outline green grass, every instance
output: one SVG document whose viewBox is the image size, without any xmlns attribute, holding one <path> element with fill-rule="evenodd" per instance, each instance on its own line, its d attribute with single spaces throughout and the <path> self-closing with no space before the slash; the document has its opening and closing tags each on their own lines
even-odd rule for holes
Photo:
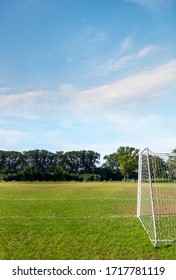
<svg viewBox="0 0 176 280">
<path fill-rule="evenodd" d="M 35 260 L 56 259 L 63 260 L 67 259 L 74 260 L 81 260 L 89 259 L 93 260 L 124 259 L 176 259 L 176 246 L 154 248 L 136 216 L 136 207 L 137 183 L 132 183 L 112 182 L 106 183 L 102 182 L 92 183 L 85 182 L 81 183 L 74 182 L 66 183 L 20 183 L 14 182 L 8 183 L 0 182 L 0 259 L 31 259 Z"/>
</svg>

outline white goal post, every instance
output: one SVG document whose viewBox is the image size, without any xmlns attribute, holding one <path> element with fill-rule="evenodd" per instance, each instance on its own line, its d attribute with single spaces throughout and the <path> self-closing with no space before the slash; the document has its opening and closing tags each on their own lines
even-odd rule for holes
<svg viewBox="0 0 176 280">
<path fill-rule="evenodd" d="M 151 152 L 147 147 L 139 155 L 138 178 L 138 190 L 137 215 L 141 222 L 150 239 L 154 246 L 162 243 L 169 244 L 176 242 L 176 153 L 155 153 Z"/>
</svg>

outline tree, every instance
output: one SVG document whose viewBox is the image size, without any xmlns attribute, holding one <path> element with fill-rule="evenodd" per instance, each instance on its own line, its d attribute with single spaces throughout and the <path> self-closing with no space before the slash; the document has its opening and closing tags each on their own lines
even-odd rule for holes
<svg viewBox="0 0 176 280">
<path fill-rule="evenodd" d="M 23 156 L 21 152 L 11 151 L 0 151 L 0 172 L 1 176 L 0 177 L 5 180 L 21 180 L 22 178 L 23 159 Z"/>
<path fill-rule="evenodd" d="M 96 173 L 97 171 L 97 166 L 99 163 L 100 158 L 100 154 L 91 150 L 85 151 L 84 149 L 81 154 L 82 169 L 82 173 Z"/>
<path fill-rule="evenodd" d="M 38 150 L 31 150 L 23 152 L 24 160 L 24 168 L 23 166 L 24 178 L 27 180 L 48 180 L 52 179 L 51 173 L 54 169 L 56 165 L 56 155 L 46 150 L 40 150 L 36 149 Z"/>
<path fill-rule="evenodd" d="M 97 166 L 96 166 L 99 162 L 100 156 L 101 155 L 93 151 L 87 151 L 83 150 L 81 151 L 74 151 L 66 152 L 64 155 L 64 166 L 66 170 L 67 171 L 71 173 L 85 174 L 87 173 L 88 174 L 95 173 L 97 169 Z"/>
<path fill-rule="evenodd" d="M 170 156 L 167 162 L 168 168 L 169 166 L 169 171 L 168 176 L 170 180 L 176 180 L 176 157 Z M 173 149 L 172 153 L 176 154 L 176 149 Z"/>
<path fill-rule="evenodd" d="M 117 155 L 119 166 L 121 172 L 124 177 L 124 181 L 128 180 L 129 178 L 133 176 L 133 177 L 137 175 L 138 159 L 139 149 L 132 147 L 127 146 L 125 147 L 122 146 L 117 149 Z"/>
<path fill-rule="evenodd" d="M 102 165 L 101 170 L 101 175 L 103 180 L 117 180 L 121 179 L 121 176 L 119 166 L 118 157 L 117 153 L 111 153 L 113 154 L 105 155 L 103 159 L 106 160 L 104 164 Z"/>
<path fill-rule="evenodd" d="M 166 162 L 160 157 L 156 155 L 150 155 L 149 158 L 150 167 L 151 177 L 153 178 L 157 178 L 155 177 L 162 179 L 167 178 L 168 175 L 167 172 Z"/>
</svg>

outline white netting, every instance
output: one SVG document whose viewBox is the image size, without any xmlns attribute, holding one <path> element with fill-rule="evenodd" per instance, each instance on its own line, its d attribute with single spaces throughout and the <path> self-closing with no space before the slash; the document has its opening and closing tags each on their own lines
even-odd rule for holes
<svg viewBox="0 0 176 280">
<path fill-rule="evenodd" d="M 160 242 L 172 242 L 176 240 L 176 154 L 171 153 L 169 154 L 160 154 L 152 153 L 149 149 L 145 149 L 140 155 L 139 164 L 139 179 L 138 202 L 138 216 L 140 219 L 152 242 L 156 245 Z"/>
</svg>

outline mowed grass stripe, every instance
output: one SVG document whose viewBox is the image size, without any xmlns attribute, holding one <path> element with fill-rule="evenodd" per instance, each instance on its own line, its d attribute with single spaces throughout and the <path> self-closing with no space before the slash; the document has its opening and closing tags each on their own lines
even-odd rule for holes
<svg viewBox="0 0 176 280">
<path fill-rule="evenodd" d="M 136 201 L 126 200 L 122 201 L 116 200 L 106 200 L 61 200 L 57 201 L 53 200 L 27 200 L 29 201 L 21 200 L 1 200 L 0 216 L 67 216 L 71 217 L 74 216 L 99 216 L 126 215 L 126 216 L 130 215 L 134 215 L 136 212 Z"/>
<path fill-rule="evenodd" d="M 0 198 L 15 199 L 13 198 L 20 199 L 26 199 L 24 198 L 31 199 L 55 199 L 66 198 L 77 199 L 81 198 L 82 199 L 87 198 L 85 199 L 92 198 L 105 198 L 132 199 L 130 198 L 136 199 L 136 184 L 129 184 L 131 189 L 130 193 L 123 182 L 120 186 L 119 183 L 100 183 L 102 182 L 96 183 L 84 183 L 86 182 L 78 183 L 56 183 L 50 184 L 52 183 L 31 183 L 33 184 L 25 183 L 20 183 L 15 182 L 11 183 L 0 183 Z"/>
</svg>

